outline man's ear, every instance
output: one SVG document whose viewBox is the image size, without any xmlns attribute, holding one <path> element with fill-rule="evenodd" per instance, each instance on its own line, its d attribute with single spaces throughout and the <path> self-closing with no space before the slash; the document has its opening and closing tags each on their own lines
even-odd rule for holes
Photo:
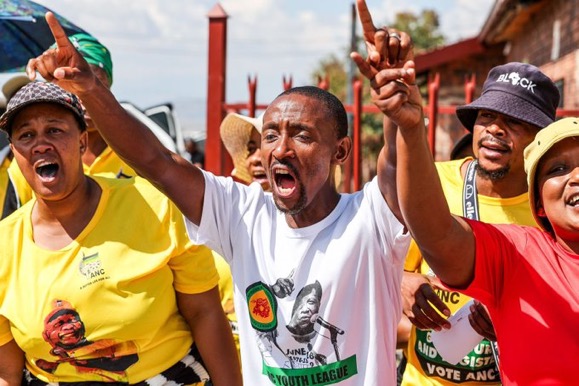
<svg viewBox="0 0 579 386">
<path fill-rule="evenodd" d="M 334 160 L 336 164 L 344 164 L 350 155 L 352 148 L 352 142 L 350 137 L 346 136 L 338 140 L 334 156 Z"/>
</svg>

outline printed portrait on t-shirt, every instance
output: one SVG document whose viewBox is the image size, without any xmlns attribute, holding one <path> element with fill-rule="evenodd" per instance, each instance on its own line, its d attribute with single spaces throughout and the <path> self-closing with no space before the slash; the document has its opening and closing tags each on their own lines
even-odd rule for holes
<svg viewBox="0 0 579 386">
<path fill-rule="evenodd" d="M 320 315 L 323 304 L 323 290 L 319 280 L 301 287 L 290 306 L 292 311 L 287 317 L 286 324 L 278 327 L 279 298 L 277 289 L 261 282 L 255 283 L 247 288 L 246 292 L 252 326 L 256 331 L 256 342 L 261 351 L 264 367 L 269 375 L 282 371 L 284 377 L 291 377 L 291 370 L 306 369 L 311 369 L 312 373 L 327 371 L 327 365 L 347 366 L 340 363 L 339 340 L 345 332 L 333 324 L 323 319 Z M 283 297 L 285 302 L 292 296 L 286 290 Z"/>
<path fill-rule="evenodd" d="M 86 336 L 86 328 L 79 314 L 71 304 L 63 300 L 54 300 L 53 309 L 46 317 L 44 321 L 43 339 L 51 345 L 50 354 L 55 357 L 55 361 L 37 360 L 36 365 L 43 370 L 53 374 L 61 364 L 69 364 L 74 367 L 80 372 L 98 373 L 106 377 L 117 379 L 114 374 L 124 377 L 127 369 L 139 360 L 135 344 L 131 342 L 120 343 L 110 339 L 105 339 L 94 341 L 88 340 Z"/>
</svg>

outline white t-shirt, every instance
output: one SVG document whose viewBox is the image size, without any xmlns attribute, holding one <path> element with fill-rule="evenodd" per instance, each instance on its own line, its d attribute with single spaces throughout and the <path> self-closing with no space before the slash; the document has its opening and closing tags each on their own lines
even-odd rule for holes
<svg viewBox="0 0 579 386">
<path fill-rule="evenodd" d="M 396 327 L 401 315 L 400 286 L 404 259 L 410 239 L 386 204 L 375 179 L 355 194 L 342 194 L 337 206 L 325 219 L 308 227 L 293 229 L 287 225 L 284 215 L 276 209 L 271 194 L 263 192 L 259 184 L 247 186 L 205 172 L 206 185 L 202 218 L 199 228 L 187 220 L 188 233 L 194 242 L 203 243 L 218 252 L 230 263 L 235 287 L 235 305 L 239 323 L 244 384 L 253 386 L 262 385 L 386 385 L 395 383 L 395 361 Z"/>
</svg>

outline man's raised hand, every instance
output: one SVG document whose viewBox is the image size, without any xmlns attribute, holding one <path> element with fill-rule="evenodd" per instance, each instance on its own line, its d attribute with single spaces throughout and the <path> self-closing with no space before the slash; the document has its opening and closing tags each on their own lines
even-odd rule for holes
<svg viewBox="0 0 579 386">
<path fill-rule="evenodd" d="M 371 80 L 376 74 L 380 70 L 388 68 L 401 68 L 407 60 L 413 59 L 413 45 L 410 35 L 392 28 L 382 27 L 377 29 L 373 22 L 372 17 L 364 0 L 357 0 L 357 6 L 359 18 L 362 26 L 367 53 L 367 58 L 365 59 L 357 52 L 352 52 L 350 56 L 357 65 L 361 73 L 367 78 Z"/>
</svg>

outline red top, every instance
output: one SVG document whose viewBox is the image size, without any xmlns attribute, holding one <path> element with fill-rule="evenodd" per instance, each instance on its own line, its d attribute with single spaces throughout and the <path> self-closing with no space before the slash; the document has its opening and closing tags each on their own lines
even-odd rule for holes
<svg viewBox="0 0 579 386">
<path fill-rule="evenodd" d="M 455 289 L 481 301 L 488 307 L 496 332 L 500 354 L 501 379 L 504 385 L 577 385 L 579 350 L 579 255 L 567 252 L 547 233 L 535 228 L 512 225 L 494 225 L 468 220 L 474 232 L 476 241 L 475 277 L 467 289 Z"/>
</svg>

